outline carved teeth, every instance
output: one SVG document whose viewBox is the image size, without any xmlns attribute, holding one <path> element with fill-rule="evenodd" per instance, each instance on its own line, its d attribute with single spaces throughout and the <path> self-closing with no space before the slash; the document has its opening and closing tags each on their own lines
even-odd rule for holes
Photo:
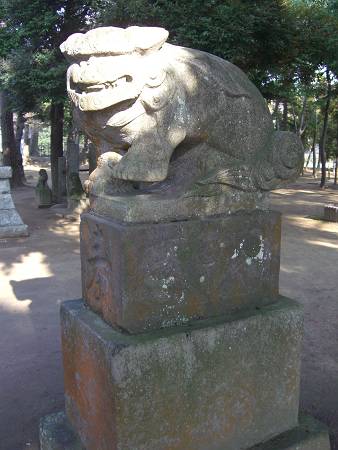
<svg viewBox="0 0 338 450">
<path fill-rule="evenodd" d="M 111 82 L 107 82 L 102 84 L 91 85 L 86 87 L 86 91 L 96 91 L 104 89 L 115 88 L 121 86 L 121 85 L 126 83 L 126 77 L 123 77 L 118 79 L 112 83 Z"/>
<path fill-rule="evenodd" d="M 81 93 L 77 92 L 73 89 L 72 90 L 69 83 L 67 86 L 69 95 L 74 104 L 84 111 L 98 110 L 106 108 L 123 100 L 135 98 L 139 95 L 139 89 L 132 83 L 128 83 L 128 89 L 123 89 L 125 84 L 127 83 L 127 76 L 124 76 L 112 82 L 107 81 L 107 82 L 90 85 L 81 86 L 81 82 L 78 86 L 82 91 Z M 121 88 L 116 90 L 115 88 Z"/>
<path fill-rule="evenodd" d="M 138 101 L 131 106 L 131 107 L 124 111 L 117 113 L 110 118 L 107 123 L 107 126 L 116 127 L 122 127 L 146 112 L 142 104 Z"/>
<path fill-rule="evenodd" d="M 136 87 L 132 87 L 128 89 L 114 89 L 112 85 L 107 88 L 103 89 L 99 91 L 89 92 L 80 94 L 76 94 L 80 110 L 85 111 L 91 111 L 104 109 L 108 107 L 118 103 L 122 101 L 129 100 L 135 98 L 139 95 L 139 91 Z"/>
<path fill-rule="evenodd" d="M 97 91 L 102 89 L 106 86 L 102 84 L 99 84 L 95 85 L 87 86 L 86 89 L 88 91 Z"/>
</svg>

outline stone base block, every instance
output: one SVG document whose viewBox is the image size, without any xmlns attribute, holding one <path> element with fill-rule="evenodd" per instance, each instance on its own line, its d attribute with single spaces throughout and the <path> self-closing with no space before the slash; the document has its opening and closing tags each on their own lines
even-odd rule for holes
<svg viewBox="0 0 338 450">
<path fill-rule="evenodd" d="M 271 440 L 253 447 L 248 450 L 330 450 L 328 432 L 325 426 L 310 417 L 301 417 L 297 427 L 278 436 Z M 77 436 L 76 436 L 69 423 L 64 412 L 60 412 L 43 418 L 40 423 L 40 444 L 41 450 L 85 450 Z M 224 446 L 218 450 L 228 450 Z M 166 450 L 172 450 L 169 446 Z M 208 446 L 203 450 L 209 450 Z"/>
<path fill-rule="evenodd" d="M 10 193 L 2 193 L 0 197 L 0 211 L 3 210 L 9 210 L 14 208 L 15 207 L 13 202 L 12 197 Z"/>
<path fill-rule="evenodd" d="M 0 177 L 0 194 L 8 194 L 10 191 L 10 186 L 9 179 L 1 179 Z"/>
<path fill-rule="evenodd" d="M 297 302 L 281 297 L 276 303 L 229 317 L 199 321 L 194 324 L 136 335 L 127 335 L 111 328 L 79 300 L 64 303 L 61 309 L 61 316 L 65 385 L 66 416 L 79 436 L 83 446 L 88 450 L 233 450 L 248 448 L 297 426 L 300 370 L 300 350 L 302 330 L 302 314 Z"/>
<path fill-rule="evenodd" d="M 326 427 L 323 424 L 312 418 L 307 416 L 300 417 L 299 426 L 274 438 L 266 442 L 253 447 L 249 450 L 330 450 L 330 445 L 328 431 Z"/>
<path fill-rule="evenodd" d="M 0 238 L 22 237 L 25 237 L 29 235 L 27 225 L 23 224 L 22 225 L 2 226 L 0 226 Z"/>
<path fill-rule="evenodd" d="M 10 185 L 9 180 L 12 174 L 12 169 L 8 166 L 0 166 L 0 238 L 15 237 L 28 236 L 28 232 L 27 225 L 24 224 L 19 214 L 16 210 L 12 198 L 10 191 Z"/>
<path fill-rule="evenodd" d="M 45 417 L 40 420 L 39 432 L 40 444 L 40 450 L 85 450 L 80 441 L 77 435 L 71 427 L 64 412 L 57 412 L 59 413 L 52 414 Z"/>
<path fill-rule="evenodd" d="M 271 303 L 278 295 L 280 249 L 280 213 L 258 210 L 250 213 L 241 213 L 196 220 L 190 220 L 165 223 L 123 224 L 91 214 L 82 214 L 81 229 L 81 249 L 83 297 L 90 307 L 112 325 L 132 333 L 184 324 L 192 320 L 213 317 L 239 310 Z"/>
<path fill-rule="evenodd" d="M 0 166 L 0 179 L 10 179 L 12 176 L 12 168 L 9 166 Z"/>
<path fill-rule="evenodd" d="M 330 221 L 333 222 L 338 222 L 338 205 L 336 204 L 329 204 L 324 206 L 324 220 Z"/>
<path fill-rule="evenodd" d="M 23 222 L 20 216 L 16 210 L 13 205 L 13 209 L 0 209 L 0 238 L 15 237 L 28 236 L 28 227 Z"/>
</svg>

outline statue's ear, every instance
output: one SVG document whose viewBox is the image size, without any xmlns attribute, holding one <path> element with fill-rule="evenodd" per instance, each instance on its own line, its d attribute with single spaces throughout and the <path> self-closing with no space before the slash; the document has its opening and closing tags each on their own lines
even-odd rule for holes
<svg viewBox="0 0 338 450">
<path fill-rule="evenodd" d="M 141 94 L 140 99 L 144 106 L 146 110 L 150 110 L 154 111 L 162 109 L 172 97 L 175 91 L 175 86 L 171 74 L 164 70 L 160 70 L 153 73 L 149 76 Z"/>
</svg>

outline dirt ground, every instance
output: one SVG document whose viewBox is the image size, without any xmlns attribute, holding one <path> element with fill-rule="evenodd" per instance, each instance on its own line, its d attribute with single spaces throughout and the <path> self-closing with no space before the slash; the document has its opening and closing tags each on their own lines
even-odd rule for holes
<svg viewBox="0 0 338 450">
<path fill-rule="evenodd" d="M 63 217 L 55 209 L 41 210 L 36 207 L 33 187 L 36 182 L 38 166 L 31 166 L 26 169 L 29 186 L 17 189 L 13 192 L 16 205 L 24 221 L 29 226 L 30 236 L 26 239 L 0 239 L 0 450 L 38 450 L 38 421 L 41 416 L 63 409 L 63 388 L 58 313 L 60 304 L 63 300 L 81 297 L 80 262 L 78 223 Z M 321 215 L 325 203 L 334 201 L 338 203 L 338 191 L 331 188 L 323 191 L 318 189 L 318 182 L 304 176 L 299 182 L 286 189 L 276 191 L 272 196 L 272 207 L 283 212 L 283 227 L 280 290 L 284 294 L 300 301 L 305 308 L 305 333 L 303 351 L 301 391 L 301 409 L 326 422 L 335 437 L 336 443 L 332 442 L 334 450 L 338 449 L 338 224 L 313 219 Z"/>
</svg>

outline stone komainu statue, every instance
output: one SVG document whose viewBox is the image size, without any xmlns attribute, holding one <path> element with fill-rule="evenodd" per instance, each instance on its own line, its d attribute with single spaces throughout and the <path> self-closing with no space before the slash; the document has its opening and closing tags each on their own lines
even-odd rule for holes
<svg viewBox="0 0 338 450">
<path fill-rule="evenodd" d="M 126 29 L 107 27 L 92 30 L 84 34 L 73 34 L 61 45 L 61 49 L 71 64 L 68 70 L 67 81 L 68 94 L 73 103 L 75 118 L 83 130 L 97 147 L 98 167 L 91 175 L 89 186 L 93 194 L 116 192 L 135 188 L 135 182 L 143 182 L 142 187 L 156 191 L 205 196 L 215 195 L 230 189 L 245 192 L 260 192 L 272 189 L 297 177 L 302 166 L 303 151 L 300 139 L 293 133 L 274 130 L 272 120 L 264 98 L 241 70 L 232 64 L 216 56 L 197 50 L 166 44 L 168 32 L 162 28 L 130 27 Z"/>
</svg>

